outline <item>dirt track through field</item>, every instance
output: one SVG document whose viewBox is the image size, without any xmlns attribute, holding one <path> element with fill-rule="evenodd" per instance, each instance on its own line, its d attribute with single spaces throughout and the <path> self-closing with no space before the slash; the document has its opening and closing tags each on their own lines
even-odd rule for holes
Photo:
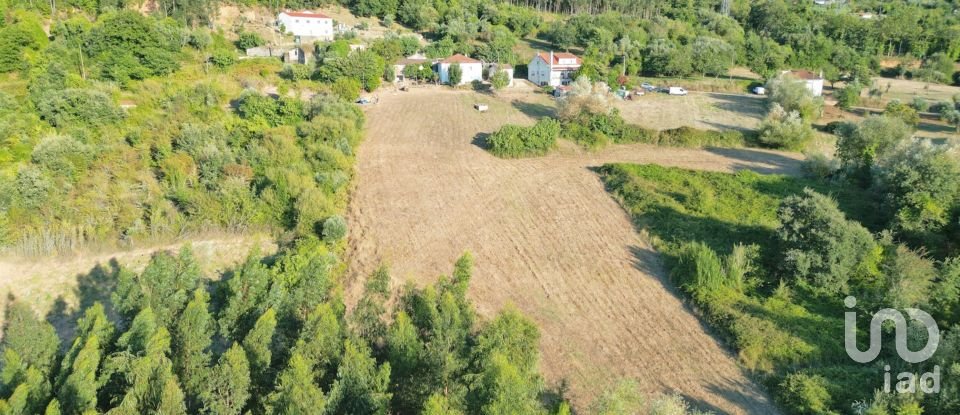
<svg viewBox="0 0 960 415">
<path fill-rule="evenodd" d="M 617 146 L 590 155 L 569 146 L 546 158 L 499 160 L 475 145 L 479 133 L 490 133 L 506 122 L 528 124 L 534 121 L 508 102 L 471 93 L 431 89 L 382 95 L 380 103 L 368 109 L 368 136 L 359 151 L 358 176 L 349 212 L 350 237 L 348 298 L 357 298 L 367 275 L 383 262 L 390 266 L 395 288 L 409 279 L 422 286 L 451 271 L 453 262 L 465 251 L 474 253 L 476 266 L 469 295 L 486 318 L 509 303 L 537 322 L 541 330 L 542 369 L 552 387 L 566 379 L 575 406 L 582 408 L 607 387 L 623 377 L 636 378 L 647 393 L 680 393 L 696 406 L 722 413 L 777 414 L 767 395 L 736 365 L 735 357 L 721 346 L 684 304 L 671 287 L 656 253 L 635 231 L 626 213 L 609 195 L 591 168 L 609 162 L 654 163 L 723 172 L 746 168 L 764 172 L 797 173 L 799 164 L 796 155 L 748 150 L 704 150 L 663 148 L 641 145 Z M 482 115 L 471 108 L 474 100 L 490 101 L 490 111 Z"/>
</svg>

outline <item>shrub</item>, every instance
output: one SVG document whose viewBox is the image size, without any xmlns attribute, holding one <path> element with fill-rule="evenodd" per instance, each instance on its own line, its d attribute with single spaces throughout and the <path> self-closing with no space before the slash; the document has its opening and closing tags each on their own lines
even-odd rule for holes
<svg viewBox="0 0 960 415">
<path fill-rule="evenodd" d="M 794 79 L 788 76 L 780 76 L 769 81 L 766 88 L 769 92 L 768 98 L 771 105 L 778 104 L 785 110 L 789 112 L 797 111 L 804 120 L 812 120 L 820 117 L 822 112 L 823 102 L 822 98 L 813 96 L 806 86 L 804 82 Z"/>
<path fill-rule="evenodd" d="M 898 100 L 891 100 L 885 108 L 884 115 L 887 116 L 901 119 L 905 123 L 915 128 L 920 122 L 920 118 L 917 110 L 908 105 L 903 103 Z"/>
<path fill-rule="evenodd" d="M 287 64 L 283 69 L 280 74 L 283 78 L 294 81 L 299 81 L 304 80 L 309 78 L 311 74 L 311 70 L 309 66 L 305 65 L 293 64 Z"/>
<path fill-rule="evenodd" d="M 258 34 L 253 32 L 244 32 L 239 34 L 239 37 L 237 43 L 237 47 L 241 49 L 248 49 L 261 46 L 266 43 L 264 39 Z"/>
<path fill-rule="evenodd" d="M 538 121 L 534 126 L 526 127 L 515 125 L 506 125 L 485 139 L 490 152 L 499 157 L 508 158 L 541 155 L 545 154 L 554 147 L 561 130 L 561 124 L 557 121 L 549 118 L 545 118 Z"/>
<path fill-rule="evenodd" d="M 462 69 L 459 63 L 455 63 L 450 65 L 448 69 L 448 75 L 449 85 L 456 86 L 460 84 L 462 80 Z"/>
<path fill-rule="evenodd" d="M 48 91 L 37 105 L 40 116 L 55 127 L 62 127 L 74 124 L 80 124 L 94 126 L 99 126 L 113 123 L 121 119 L 123 112 L 114 105 L 112 99 L 103 92 L 85 89 L 67 89 L 60 91 Z"/>
<path fill-rule="evenodd" d="M 336 215 L 328 218 L 323 222 L 322 235 L 325 242 L 330 243 L 335 243 L 343 239 L 347 233 L 347 222 L 342 216 Z"/>
<path fill-rule="evenodd" d="M 837 160 L 829 157 L 822 153 L 816 153 L 812 154 L 808 154 L 806 159 L 802 167 L 804 172 L 811 177 L 820 179 L 824 179 L 830 176 L 839 169 L 839 164 Z"/>
<path fill-rule="evenodd" d="M 494 90 L 499 90 L 504 88 L 508 86 L 510 81 L 509 75 L 506 71 L 502 70 L 497 70 L 493 75 L 490 80 L 492 86 Z"/>
<path fill-rule="evenodd" d="M 792 111 L 788 113 L 778 104 L 774 103 L 770 111 L 759 127 L 759 141 L 765 145 L 778 148 L 795 149 L 799 149 L 813 138 L 815 133 L 810 125 L 804 121 L 798 111 Z"/>
<path fill-rule="evenodd" d="M 197 50 L 204 50 L 211 44 L 213 40 L 208 30 L 202 29 L 196 29 L 189 34 L 188 44 L 192 47 Z"/>
<path fill-rule="evenodd" d="M 356 101 L 359 97 L 361 88 L 361 84 L 358 80 L 351 78 L 339 78 L 331 85 L 331 92 L 347 101 L 351 102 Z"/>
<path fill-rule="evenodd" d="M 210 62 L 216 66 L 220 68 L 225 68 L 233 65 L 236 63 L 237 59 L 236 53 L 233 50 L 225 48 L 218 48 L 212 52 L 210 58 Z"/>
<path fill-rule="evenodd" d="M 827 388 L 828 383 L 826 379 L 819 375 L 811 375 L 803 373 L 794 373 L 786 376 L 779 386 L 779 391 L 777 395 L 777 401 L 791 412 L 804 415 L 813 415 L 836 414 L 830 408 L 832 398 Z"/>
<path fill-rule="evenodd" d="M 853 82 L 838 90 L 836 97 L 838 105 L 841 109 L 848 110 L 859 104 L 861 93 L 863 88 L 858 82 Z"/>
</svg>

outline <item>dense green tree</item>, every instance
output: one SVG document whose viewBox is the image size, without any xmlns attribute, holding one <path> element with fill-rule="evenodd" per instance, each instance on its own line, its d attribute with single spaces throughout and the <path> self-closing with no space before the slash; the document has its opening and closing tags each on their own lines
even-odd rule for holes
<svg viewBox="0 0 960 415">
<path fill-rule="evenodd" d="M 309 314 L 300 333 L 300 335 L 293 348 L 293 353 L 299 354 L 311 367 L 316 378 L 325 379 L 335 374 L 333 370 L 336 366 L 342 353 L 344 335 L 341 321 L 330 304 L 325 303 L 316 307 L 314 311 Z"/>
<path fill-rule="evenodd" d="M 921 240 L 935 252 L 940 252 L 947 241 L 941 238 L 934 238 L 932 234 L 941 234 L 949 225 L 957 221 L 955 209 L 960 205 L 960 160 L 950 149 L 927 141 L 921 142 L 911 142 L 903 141 L 892 149 L 878 162 L 875 170 L 877 191 L 883 195 L 890 222 L 895 229 Z"/>
<path fill-rule="evenodd" d="M 23 69 L 27 66 L 29 61 L 23 57 L 24 50 L 37 50 L 47 45 L 47 39 L 39 20 L 35 17 L 20 11 L 17 15 L 16 21 L 4 26 L 0 24 L 0 73 Z"/>
<path fill-rule="evenodd" d="M 172 365 L 167 356 L 170 351 L 170 336 L 165 328 L 159 327 L 144 346 L 143 355 L 126 361 L 125 378 L 128 383 L 118 404 L 106 413 L 112 415 L 159 414 L 186 414 L 184 395 L 172 370 Z"/>
<path fill-rule="evenodd" d="M 894 244 L 889 241 L 885 241 L 884 258 L 880 265 L 880 270 L 885 279 L 883 289 L 884 295 L 883 304 L 899 309 L 922 306 L 926 306 L 929 300 L 930 290 L 937 275 L 937 271 L 933 262 L 925 258 L 902 244 Z"/>
<path fill-rule="evenodd" d="M 448 80 L 449 84 L 455 86 L 460 84 L 462 80 L 462 75 L 463 75 L 461 66 L 457 63 L 453 63 L 455 64 L 451 64 L 448 70 Z"/>
<path fill-rule="evenodd" d="M 244 339 L 242 346 L 247 355 L 250 369 L 250 374 L 254 386 L 252 391 L 255 397 L 263 397 L 272 385 L 273 375 L 271 368 L 275 340 L 274 335 L 277 325 L 277 319 L 275 310 L 271 308 L 264 312 Z"/>
<path fill-rule="evenodd" d="M 325 397 L 322 390 L 314 383 L 314 378 L 310 363 L 297 353 L 294 353 L 289 360 L 287 368 L 282 371 L 278 378 L 276 390 L 267 399 L 268 414 L 298 414 L 323 413 L 325 408 Z"/>
<path fill-rule="evenodd" d="M 426 400 L 424 404 L 424 409 L 420 412 L 420 415 L 462 415 L 463 413 L 454 406 L 447 397 L 440 393 L 435 393 Z"/>
<path fill-rule="evenodd" d="M 48 323 L 39 319 L 29 304 L 15 300 L 8 304 L 4 317 L 3 339 L 2 346 L 4 352 L 8 350 L 16 354 L 20 366 L 35 368 L 45 376 L 51 373 L 55 366 L 60 341 L 54 328 Z M 9 386 L 16 386 L 5 382 Z"/>
<path fill-rule="evenodd" d="M 347 340 L 344 344 L 344 352 L 337 376 L 329 395 L 328 408 L 329 413 L 336 414 L 371 415 L 387 415 L 391 394 L 388 390 L 391 370 L 389 363 L 378 365 L 374 358 L 370 356 L 370 350 L 363 345 Z"/>
<path fill-rule="evenodd" d="M 700 36 L 695 39 L 691 49 L 692 67 L 695 72 L 706 75 L 710 74 L 716 77 L 726 74 L 727 70 L 732 66 L 736 59 L 736 52 L 734 48 L 726 42 L 720 39 L 710 37 Z"/>
<path fill-rule="evenodd" d="M 78 320 L 76 335 L 71 346 L 61 360 L 60 370 L 56 378 L 55 386 L 60 388 L 73 371 L 74 363 L 81 351 L 87 348 L 87 343 L 93 338 L 97 339 L 99 355 L 98 359 L 106 353 L 107 347 L 113 341 L 114 327 L 111 321 L 107 318 L 103 305 L 97 302 L 85 310 L 83 317 Z M 93 352 L 87 351 L 88 356 Z M 88 361 L 85 365 L 90 365 Z"/>
<path fill-rule="evenodd" d="M 960 322 L 960 258 L 954 257 L 945 260 L 939 265 L 938 276 L 931 291 L 931 307 L 934 311 L 939 323 L 950 324 L 947 322 Z"/>
<path fill-rule="evenodd" d="M 60 411 L 66 415 L 82 414 L 97 408 L 97 373 L 101 360 L 101 348 L 99 338 L 95 335 L 91 335 L 87 339 L 85 344 L 76 356 L 70 369 L 70 373 L 66 378 L 58 394 Z"/>
<path fill-rule="evenodd" d="M 540 388 L 538 384 L 523 373 L 521 369 L 511 364 L 508 359 L 498 352 L 489 357 L 489 361 L 481 374 L 476 394 L 472 399 L 471 404 L 479 409 L 479 414 L 492 415 L 510 413 L 539 414 L 544 413 L 537 399 Z"/>
<path fill-rule="evenodd" d="M 265 303 L 269 290 L 272 271 L 257 258 L 252 252 L 226 283 L 226 304 L 220 313 L 219 318 L 220 334 L 235 341 L 240 341 L 253 326 L 259 316 L 265 309 Z"/>
<path fill-rule="evenodd" d="M 832 398 L 827 388 L 827 381 L 821 375 L 811 375 L 804 373 L 795 373 L 786 376 L 780 385 L 780 391 L 777 397 L 779 403 L 790 410 L 798 414 L 828 414 L 834 412 L 829 410 Z"/>
<path fill-rule="evenodd" d="M 391 389 L 393 393 L 392 408 L 408 413 L 418 413 L 431 392 L 429 385 L 417 381 L 424 372 L 422 357 L 424 346 L 421 342 L 416 328 L 408 315 L 401 310 L 395 317 L 387 333 L 385 346 L 387 359 L 391 368 Z M 429 403 L 422 410 L 428 411 Z"/>
<path fill-rule="evenodd" d="M 86 37 L 84 44 L 84 52 L 102 65 L 102 77 L 125 84 L 131 80 L 143 79 L 150 76 L 164 75 L 174 72 L 179 66 L 178 54 L 183 39 L 179 28 L 158 21 L 131 10 L 127 10 L 108 15 L 99 20 Z"/>
<path fill-rule="evenodd" d="M 190 299 L 191 294 L 198 286 L 202 274 L 189 246 L 183 246 L 175 258 L 171 253 L 163 252 L 154 255 L 142 273 L 121 272 L 113 300 L 117 310 L 129 317 L 138 310 L 148 307 L 152 309 L 156 316 L 156 320 L 172 328 L 181 312 Z"/>
<path fill-rule="evenodd" d="M 214 368 L 207 383 L 207 387 L 202 397 L 204 404 L 204 411 L 208 413 L 226 415 L 238 415 L 242 413 L 251 397 L 250 390 L 251 379 L 249 366 L 245 352 L 239 345 L 235 344 L 222 355 L 218 363 Z"/>
<path fill-rule="evenodd" d="M 47 92 L 37 105 L 38 112 L 42 118 L 55 127 L 64 127 L 70 125 L 83 124 L 93 126 L 98 126 L 112 124 L 122 119 L 123 113 L 113 102 L 109 96 L 99 91 L 83 89 L 65 89 L 65 90 Z"/>
<path fill-rule="evenodd" d="M 193 298 L 187 305 L 180 317 L 174 329 L 172 352 L 174 367 L 181 380 L 184 389 L 187 393 L 187 407 L 192 412 L 198 411 L 201 405 L 196 399 L 201 395 L 206 384 L 211 356 L 209 349 L 211 346 L 214 327 L 214 322 L 208 311 L 208 295 L 201 287 L 194 291 Z"/>
<path fill-rule="evenodd" d="M 838 208 L 835 200 L 806 188 L 803 195 L 785 197 L 778 210 L 779 225 L 777 232 L 782 251 L 782 267 L 784 272 L 802 286 L 819 293 L 832 294 L 849 292 L 849 282 L 868 279 L 877 273 L 878 247 L 869 231 L 856 222 L 848 220 Z"/>
<path fill-rule="evenodd" d="M 682 45 L 678 45 L 669 39 L 655 39 L 648 44 L 644 53 L 643 70 L 653 75 L 664 76 L 688 76 L 693 70 L 690 51 L 688 47 Z"/>
<path fill-rule="evenodd" d="M 789 47 L 781 45 L 771 39 L 758 35 L 751 31 L 746 38 L 746 63 L 750 69 L 764 77 L 769 78 L 773 76 L 786 67 L 787 59 L 791 56 L 792 52 Z"/>
<path fill-rule="evenodd" d="M 857 125 L 849 124 L 842 125 L 836 132 L 838 137 L 837 146 L 837 152 L 841 161 L 845 166 L 853 168 L 868 168 L 874 165 L 877 160 L 884 157 L 900 143 L 908 139 L 912 134 L 912 130 L 900 119 L 881 116 L 870 116 Z"/>
<path fill-rule="evenodd" d="M 382 265 L 366 281 L 364 293 L 354 310 L 352 317 L 357 335 L 364 339 L 373 347 L 379 347 L 386 332 L 386 326 L 383 320 L 386 309 L 385 304 L 390 296 L 390 276 L 387 267 Z"/>
</svg>

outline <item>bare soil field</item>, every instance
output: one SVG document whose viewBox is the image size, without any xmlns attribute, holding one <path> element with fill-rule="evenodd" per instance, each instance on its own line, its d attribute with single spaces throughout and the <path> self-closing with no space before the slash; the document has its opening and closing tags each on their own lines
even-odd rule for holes
<svg viewBox="0 0 960 415">
<path fill-rule="evenodd" d="M 153 254 L 162 251 L 178 251 L 184 244 L 189 243 L 206 276 L 212 277 L 244 260 L 254 247 L 267 256 L 278 249 L 267 235 L 221 235 L 155 246 L 142 247 L 125 251 L 106 253 L 84 253 L 68 256 L 55 256 L 40 259 L 34 258 L 0 257 L 0 309 L 4 309 L 10 297 L 29 302 L 40 315 L 45 315 L 61 332 L 62 337 L 69 338 L 70 334 L 62 331 L 73 326 L 68 320 L 76 317 L 77 305 L 89 306 L 93 301 L 108 301 L 118 266 L 139 272 L 144 268 Z"/>
<path fill-rule="evenodd" d="M 797 173 L 800 162 L 797 154 L 750 150 L 714 150 L 663 148 L 643 145 L 615 146 L 596 153 L 585 153 L 570 144 L 543 158 L 508 160 L 494 158 L 476 144 L 504 123 L 532 124 L 535 113 L 550 110 L 542 103 L 520 101 L 520 93 L 498 97 L 438 88 L 416 88 L 409 92 L 380 94 L 380 103 L 368 108 L 368 136 L 359 149 L 356 186 L 349 209 L 348 300 L 357 300 L 367 275 L 381 263 L 390 265 L 394 288 L 410 280 L 421 286 L 432 283 L 439 275 L 449 273 L 455 260 L 466 250 L 474 254 L 476 267 L 469 294 L 482 316 L 489 317 L 511 303 L 536 322 L 541 330 L 542 369 L 552 387 L 566 381 L 575 406 L 583 409 L 603 390 L 624 377 L 637 379 L 647 393 L 679 393 L 701 408 L 732 414 L 774 414 L 778 412 L 766 394 L 739 367 L 734 356 L 712 336 L 672 288 L 657 254 L 646 239 L 636 232 L 627 214 L 607 193 L 592 167 L 615 161 L 660 164 L 718 171 L 749 169 L 772 173 Z M 490 112 L 478 113 L 471 107 L 476 101 L 490 104 Z"/>
</svg>

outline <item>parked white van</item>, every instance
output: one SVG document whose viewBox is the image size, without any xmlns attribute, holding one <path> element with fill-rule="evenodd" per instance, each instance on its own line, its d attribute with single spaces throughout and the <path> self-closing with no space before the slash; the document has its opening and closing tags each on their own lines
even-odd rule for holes
<svg viewBox="0 0 960 415">
<path fill-rule="evenodd" d="M 683 96 L 688 94 L 688 91 L 681 87 L 669 87 L 668 91 L 669 95 L 678 95 Z"/>
</svg>

